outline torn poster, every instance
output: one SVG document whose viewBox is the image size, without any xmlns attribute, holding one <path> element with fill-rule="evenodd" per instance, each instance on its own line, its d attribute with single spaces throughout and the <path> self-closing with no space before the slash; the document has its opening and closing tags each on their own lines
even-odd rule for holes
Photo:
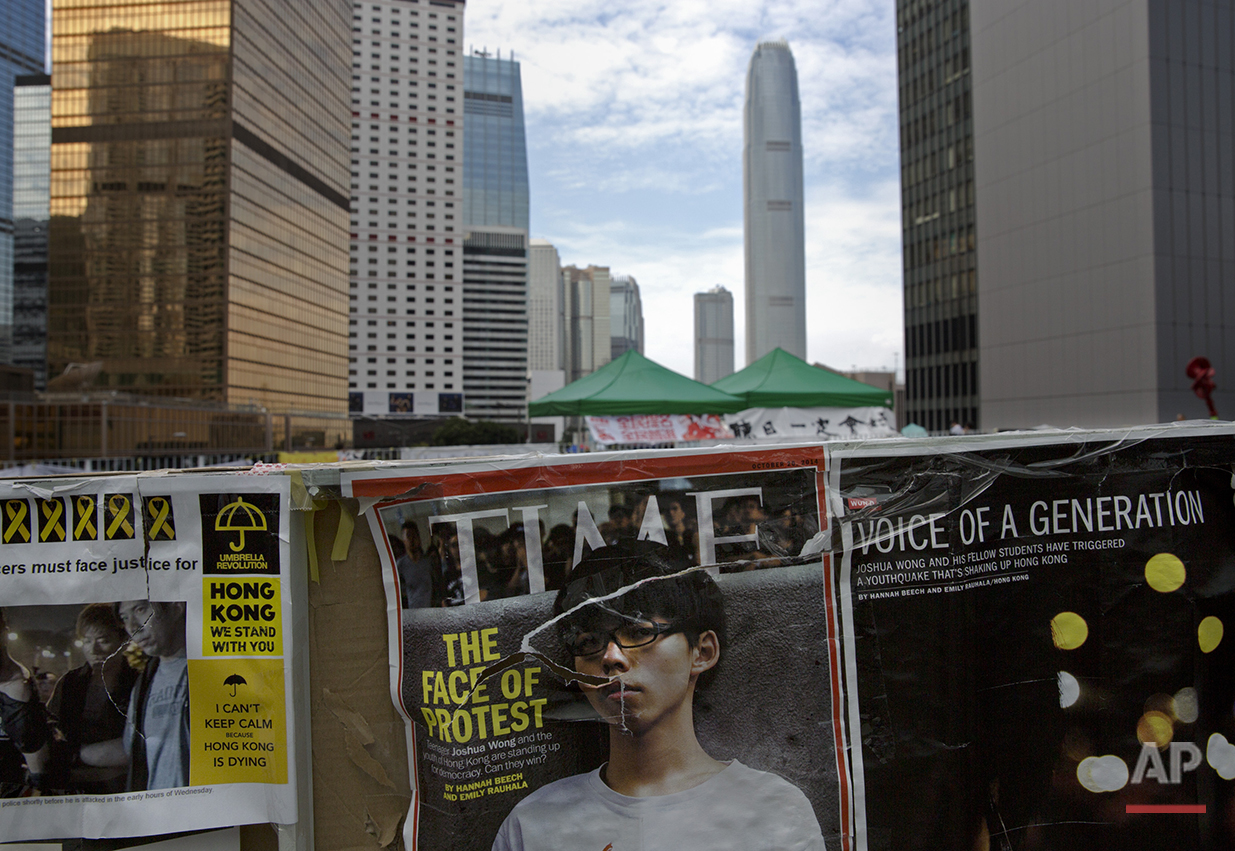
<svg viewBox="0 0 1235 851">
<path fill-rule="evenodd" d="M 824 836 L 838 836 L 838 808 L 827 657 L 825 591 L 830 583 L 824 457 L 818 446 L 762 450 L 685 450 L 503 459 L 468 465 L 409 465 L 341 476 L 344 495 L 361 498 L 384 565 L 390 622 L 392 693 L 407 722 L 413 797 L 403 837 L 408 848 L 503 849 L 547 847 L 626 847 L 640 829 L 713 840 L 712 847 L 824 848 Z M 689 771 L 654 777 L 650 796 L 633 793 L 631 768 L 658 759 L 653 747 L 675 747 Z"/>
<path fill-rule="evenodd" d="M 1235 714 L 1235 645 L 1223 632 L 1235 622 L 1235 524 L 1232 428 L 1215 427 L 996 437 L 973 441 L 838 448 L 830 455 L 830 488 L 844 553 L 835 576 L 842 653 L 837 671 L 843 832 L 848 847 L 863 851 L 926 849 L 1229 849 L 1235 841 Z"/>
<path fill-rule="evenodd" d="M 292 617 L 288 581 L 288 478 L 224 475 L 177 476 L 142 475 L 0 482 L 0 741 L 0 834 L 9 840 L 140 836 L 250 823 L 296 821 L 295 769 L 288 743 L 295 739 L 294 720 L 287 708 L 293 647 L 283 634 Z"/>
</svg>

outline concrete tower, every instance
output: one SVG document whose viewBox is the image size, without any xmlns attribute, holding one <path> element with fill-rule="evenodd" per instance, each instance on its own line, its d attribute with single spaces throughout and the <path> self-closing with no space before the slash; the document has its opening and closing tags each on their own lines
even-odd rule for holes
<svg viewBox="0 0 1235 851">
<path fill-rule="evenodd" d="M 778 346 L 804 359 L 806 355 L 803 189 L 800 105 L 795 64 L 787 41 L 761 42 L 756 48 L 749 65 L 744 113 L 744 187 L 746 347 L 748 365 Z"/>
<path fill-rule="evenodd" d="M 724 286 L 717 285 L 706 292 L 694 294 L 695 380 L 708 385 L 734 373 L 734 316 L 732 295 Z"/>
<path fill-rule="evenodd" d="M 465 373 L 463 256 L 466 251 L 463 226 L 464 72 L 462 55 L 463 2 L 408 3 L 404 0 L 357 0 L 352 4 L 351 147 L 349 373 L 349 410 L 375 415 L 458 415 L 464 411 Z"/>
</svg>

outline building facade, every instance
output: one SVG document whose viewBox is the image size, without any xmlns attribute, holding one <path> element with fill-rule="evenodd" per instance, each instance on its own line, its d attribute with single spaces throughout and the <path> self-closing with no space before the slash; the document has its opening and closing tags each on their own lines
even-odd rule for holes
<svg viewBox="0 0 1235 851">
<path fill-rule="evenodd" d="M 945 431 L 953 421 L 979 427 L 978 318 L 978 276 L 975 211 L 973 113 L 968 0 L 897 0 L 901 161 L 905 341 L 906 359 L 906 418 L 933 431 Z"/>
<path fill-rule="evenodd" d="M 46 25 L 44 0 L 6 0 L 0 7 L 0 363 L 11 363 L 14 286 L 14 122 L 15 118 L 14 105 L 16 77 L 45 73 L 45 41 Z"/>
<path fill-rule="evenodd" d="M 899 32 L 908 418 L 937 431 L 955 420 L 987 430 L 1037 426 L 1118 426 L 1206 415 L 1183 370 L 1192 356 L 1206 356 L 1217 369 L 1219 413 L 1235 405 L 1220 376 L 1235 368 L 1234 314 L 1224 308 L 1235 261 L 1229 237 L 1235 200 L 1235 153 L 1228 117 L 1235 112 L 1232 21 L 1218 6 L 1198 0 L 995 2 L 991 0 L 897 2 Z"/>
<path fill-rule="evenodd" d="M 525 418 L 528 388 L 528 179 L 520 68 L 518 61 L 474 54 L 463 58 L 465 135 L 463 178 L 464 203 L 463 362 L 464 414 L 477 418 L 520 422 Z"/>
<path fill-rule="evenodd" d="M 566 362 L 567 366 L 566 384 L 573 382 L 610 362 L 611 347 L 610 286 L 611 277 L 609 268 L 590 265 L 582 270 L 572 265 L 563 269 L 563 278 L 566 294 L 565 312 L 568 317 Z"/>
<path fill-rule="evenodd" d="M 33 371 L 35 390 L 42 390 L 46 387 L 48 255 L 48 234 L 50 210 L 51 94 L 50 76 L 43 74 L 17 76 L 14 92 L 13 157 L 13 211 L 14 231 L 12 365 Z"/>
<path fill-rule="evenodd" d="M 464 241 L 463 369 L 464 391 L 464 414 L 475 418 L 517 422 L 525 419 L 528 387 L 527 244 L 526 230 L 489 228 L 467 230 Z"/>
<path fill-rule="evenodd" d="M 487 226 L 510 227 L 528 231 L 529 209 L 529 187 L 520 64 L 515 60 L 476 54 L 463 57 L 464 81 L 464 109 L 467 133 L 464 148 L 464 207 L 467 227 L 482 228 Z"/>
<path fill-rule="evenodd" d="M 559 254 L 555 247 L 546 240 L 532 239 L 529 244 L 528 299 L 528 352 L 529 370 L 536 371 L 564 370 L 566 366 L 566 331 L 567 325 L 565 288 Z"/>
<path fill-rule="evenodd" d="M 984 428 L 1005 428 L 1046 423 L 1062 426 L 1115 426 L 1207 417 L 1206 405 L 1192 393 L 1185 367 L 1193 356 L 1206 356 L 1217 370 L 1215 402 L 1222 417 L 1235 417 L 1235 314 L 1231 295 L 1235 269 L 1235 35 L 1230 5 L 1199 0 L 1134 0 L 1011 3 L 972 3 L 975 173 L 978 233 L 981 410 Z M 1054 72 L 1066 61 L 1069 74 Z"/>
<path fill-rule="evenodd" d="M 463 73 L 461 51 L 464 3 L 453 0 L 382 0 L 354 3 L 352 16 L 350 290 L 348 408 L 368 414 L 459 414 L 463 411 L 463 302 L 462 265 Z"/>
<path fill-rule="evenodd" d="M 744 115 L 744 192 L 746 355 L 748 365 L 778 346 L 803 359 L 806 355 L 806 329 L 803 176 L 800 106 L 796 68 L 788 43 L 783 41 L 761 42 L 754 51 L 748 69 Z"/>
<path fill-rule="evenodd" d="M 694 294 L 694 379 L 705 384 L 710 384 L 734 373 L 734 315 L 732 294 L 722 286 L 718 285 L 705 292 Z"/>
<path fill-rule="evenodd" d="M 615 359 L 631 349 L 644 354 L 644 324 L 639 287 L 633 276 L 614 276 L 610 284 L 610 309 L 611 331 L 610 358 Z"/>
<path fill-rule="evenodd" d="M 342 412 L 346 403 L 348 91 L 350 3 L 338 0 L 307 4 L 283 0 L 238 0 L 224 5 L 205 0 L 120 6 L 100 0 L 56 0 L 53 14 L 52 177 L 48 311 L 48 369 L 54 375 L 71 363 L 101 363 L 97 385 L 120 391 L 194 398 L 284 410 Z"/>
</svg>

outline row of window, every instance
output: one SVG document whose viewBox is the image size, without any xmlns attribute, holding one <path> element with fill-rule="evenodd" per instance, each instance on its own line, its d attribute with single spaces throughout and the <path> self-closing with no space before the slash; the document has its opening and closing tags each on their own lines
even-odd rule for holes
<svg viewBox="0 0 1235 851">
<path fill-rule="evenodd" d="M 971 117 L 972 109 L 972 99 L 969 91 L 960 93 L 954 98 L 937 109 L 933 109 L 914 119 L 905 122 L 901 129 L 902 151 L 934 135 L 941 130 L 961 123 Z"/>
<path fill-rule="evenodd" d="M 968 225 L 944 234 L 907 245 L 905 249 L 905 259 L 906 269 L 913 269 L 948 257 L 976 250 L 974 225 Z"/>
<path fill-rule="evenodd" d="M 380 161 L 389 171 L 397 171 L 399 167 L 399 160 L 393 161 Z M 432 163 L 425 164 L 425 171 L 436 172 L 437 165 Z M 455 167 L 448 165 L 443 167 L 446 173 L 451 174 L 455 173 Z M 368 166 L 373 169 L 378 167 L 379 161 L 372 160 L 368 160 Z M 369 179 L 379 179 L 379 172 L 368 172 Z M 362 162 L 358 159 L 352 159 L 350 165 L 358 168 Z M 360 173 L 354 167 L 352 171 L 353 179 L 359 179 Z M 409 169 L 415 170 L 417 165 L 415 162 L 407 162 Z M 388 179 L 398 177 L 393 174 L 387 174 Z M 453 183 L 449 178 L 446 182 Z M 427 182 L 433 179 L 426 178 Z"/>
<path fill-rule="evenodd" d="M 910 368 L 906 372 L 906 395 L 909 400 L 935 399 L 942 397 L 969 396 L 978 394 L 978 373 L 976 360 L 964 363 L 944 364 L 931 367 Z"/>
<path fill-rule="evenodd" d="M 945 58 L 942 71 L 936 66 L 921 68 L 920 73 L 907 79 L 902 78 L 901 93 L 902 102 L 911 103 L 918 101 L 934 93 L 937 88 L 946 86 L 964 77 L 970 70 L 970 55 L 968 46 L 961 46 L 952 54 Z"/>
<path fill-rule="evenodd" d="M 976 271 L 971 269 L 966 272 L 936 278 L 918 283 L 907 284 L 905 295 L 905 307 L 910 308 L 924 307 L 936 303 L 940 303 L 965 296 L 976 294 Z"/>
<path fill-rule="evenodd" d="M 938 26 L 927 27 L 915 36 L 902 39 L 902 65 L 915 62 L 920 58 L 935 54 L 937 47 L 947 40 L 954 38 L 969 30 L 969 12 L 967 3 L 962 3 L 960 7 L 944 14 Z M 937 11 L 940 4 L 926 0 L 912 0 L 898 15 L 898 31 L 903 32 L 919 20 Z"/>
<path fill-rule="evenodd" d="M 974 185 L 972 180 L 966 183 L 931 194 L 915 202 L 909 203 L 905 209 L 905 227 L 920 225 L 936 220 L 945 214 L 955 213 L 959 210 L 971 207 L 975 204 Z"/>
<path fill-rule="evenodd" d="M 906 332 L 906 341 L 909 358 L 964 350 L 977 347 L 977 319 L 975 313 L 909 326 Z"/>
<path fill-rule="evenodd" d="M 391 349 L 397 349 L 400 356 L 404 358 L 416 356 L 416 347 L 413 343 L 401 347 L 390 345 L 386 347 L 386 354 L 391 354 Z M 430 344 L 424 347 L 424 351 L 428 356 L 436 353 L 434 345 Z M 376 352 L 378 347 L 374 344 L 366 345 L 366 352 Z M 454 351 L 453 346 L 444 346 L 442 351 L 449 354 Z M 349 353 L 357 352 L 357 344 L 349 344 Z M 431 358 L 427 361 L 427 366 L 433 366 L 434 362 Z M 416 335 L 406 335 L 409 340 L 414 339 Z M 389 362 L 394 363 L 396 358 L 390 358 Z M 368 338 L 375 338 L 375 334 L 370 334 Z M 447 365 L 454 362 L 450 360 L 446 360 Z M 388 335 L 390 339 L 394 340 L 394 335 Z M 356 339 L 354 333 L 351 339 Z"/>
<path fill-rule="evenodd" d="M 973 137 L 966 137 L 940 150 L 926 153 L 903 166 L 903 182 L 906 187 L 912 186 L 938 176 L 946 175 L 954 169 L 973 161 Z"/>
<path fill-rule="evenodd" d="M 377 4 L 366 5 L 362 3 L 354 6 L 353 22 L 363 21 L 363 13 L 367 10 L 375 16 L 371 18 L 373 23 L 381 23 L 380 13 L 386 12 L 391 15 L 390 21 L 397 22 L 402 7 L 394 5 L 385 6 Z M 437 12 L 428 11 L 427 15 L 431 19 L 437 19 L 439 16 Z M 452 14 L 446 14 L 445 21 L 454 22 L 457 18 Z M 408 9 L 409 16 L 417 17 L 419 12 L 415 9 Z M 414 4 L 418 0 L 409 0 Z"/>
</svg>

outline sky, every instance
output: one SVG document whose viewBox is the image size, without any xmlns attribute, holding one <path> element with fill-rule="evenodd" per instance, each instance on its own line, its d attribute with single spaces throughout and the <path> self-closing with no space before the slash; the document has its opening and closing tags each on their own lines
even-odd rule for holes
<svg viewBox="0 0 1235 851">
<path fill-rule="evenodd" d="M 640 286 L 645 322 L 645 355 L 686 375 L 693 375 L 693 294 L 721 284 L 735 295 L 735 368 L 745 367 L 742 193 L 742 111 L 748 62 L 758 41 L 785 38 L 795 56 L 801 100 L 804 159 L 808 360 L 840 369 L 903 369 L 899 171 L 894 3 L 890 0 L 620 0 L 468 0 L 463 45 L 521 62 L 531 188 L 531 235 L 555 244 L 564 264 L 609 266 L 613 274 L 633 274 Z"/>
</svg>

